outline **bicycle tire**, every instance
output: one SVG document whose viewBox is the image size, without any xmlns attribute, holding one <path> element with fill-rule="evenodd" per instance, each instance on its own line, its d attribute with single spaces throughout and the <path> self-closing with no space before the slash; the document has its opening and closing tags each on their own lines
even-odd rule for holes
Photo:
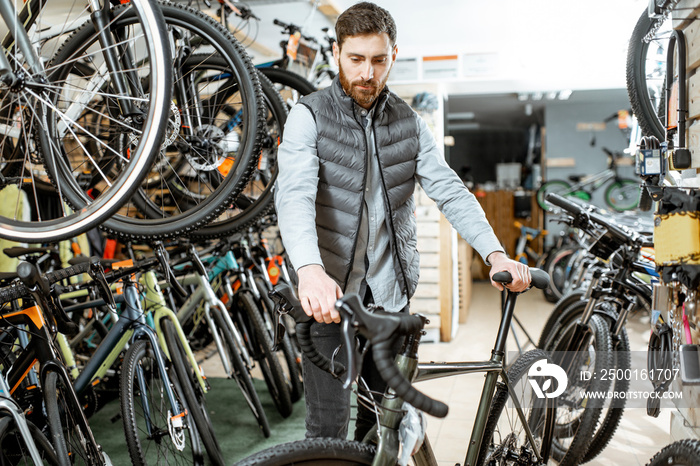
<svg viewBox="0 0 700 466">
<path fill-rule="evenodd" d="M 312 465 L 325 466 L 350 466 L 371 465 L 375 454 L 375 446 L 352 441 L 328 438 L 311 438 L 278 445 L 259 452 L 238 462 L 233 466 L 255 466 L 259 465 L 274 466 Z"/>
<path fill-rule="evenodd" d="M 278 353 L 282 353 L 284 364 L 283 370 L 286 369 L 284 373 L 290 395 L 291 401 L 294 402 L 298 401 L 303 396 L 303 388 L 298 367 L 297 358 L 289 334 L 285 331 L 283 335 L 280 347 Z M 256 276 L 254 280 L 261 298 L 260 300 L 266 325 L 269 328 L 271 341 L 274 337 L 274 331 L 273 327 L 275 307 L 268 294 L 271 288 L 262 277 Z"/>
<path fill-rule="evenodd" d="M 593 438 L 583 459 L 584 463 L 589 462 L 599 455 L 611 441 L 621 421 L 624 411 L 624 407 L 616 407 L 604 406 L 603 418 L 596 430 Z M 618 338 L 613 354 L 614 359 L 613 363 L 613 367 L 624 370 L 631 368 L 631 363 L 629 341 L 626 329 L 623 327 L 622 331 Z M 616 378 L 613 387 L 613 393 L 626 393 L 631 382 L 623 377 L 621 378 Z"/>
<path fill-rule="evenodd" d="M 564 195 L 570 191 L 572 186 L 569 182 L 562 180 L 551 180 L 542 184 L 536 193 L 536 200 L 541 209 L 548 213 L 553 210 L 553 206 L 546 201 L 546 194 L 553 193 Z"/>
<path fill-rule="evenodd" d="M 546 349 L 545 346 L 550 337 L 551 330 L 557 323 L 560 317 L 572 304 L 582 300 L 584 295 L 584 291 L 574 291 L 562 297 L 556 304 L 554 308 L 551 312 L 542 330 L 538 341 L 537 348 L 542 349 Z"/>
<path fill-rule="evenodd" d="M 592 441 L 597 424 L 602 414 L 604 400 L 600 398 L 586 398 L 579 403 L 581 398 L 576 390 L 584 382 L 579 375 L 573 373 L 582 366 L 586 364 L 587 370 L 600 374 L 613 367 L 612 340 L 607 322 L 601 316 L 593 314 L 588 325 L 589 332 L 584 343 L 586 352 L 581 354 L 574 362 L 579 368 L 572 368 L 572 372 L 568 374 L 570 383 L 563 395 L 558 398 L 557 414 L 552 442 L 552 457 L 564 466 L 575 465 L 579 464 L 586 453 Z M 583 392 L 607 393 L 609 386 L 609 381 L 601 378 L 587 381 L 588 385 L 581 388 Z M 576 322 L 572 322 L 563 332 L 559 333 L 560 337 L 552 347 L 553 351 L 565 351 Z M 585 362 L 594 359 L 592 370 Z M 563 417 L 570 414 L 567 419 Z"/>
<path fill-rule="evenodd" d="M 35 465 L 26 447 L 26 442 L 19 430 L 14 419 L 10 416 L 3 416 L 0 420 L 0 464 L 4 465 L 6 464 L 14 466 L 31 465 Z M 31 435 L 31 440 L 36 447 L 42 460 L 42 465 L 54 466 L 58 466 L 59 463 L 52 445 L 38 427 L 29 421 L 26 421 Z"/>
<path fill-rule="evenodd" d="M 250 352 L 254 359 L 258 363 L 271 396 L 277 410 L 283 418 L 289 417 L 293 410 L 291 398 L 283 372 L 276 354 L 272 350 L 273 344 L 263 320 L 260 309 L 248 292 L 234 294 L 234 303 L 243 318 L 249 326 L 249 336 Z"/>
<path fill-rule="evenodd" d="M 158 364 L 150 344 L 143 339 L 134 343 L 125 354 L 120 377 L 120 406 L 127 447 L 132 464 L 136 466 L 165 465 L 204 465 L 203 457 L 196 428 L 191 417 L 187 414 L 182 418 L 183 428 L 179 429 L 170 423 L 171 419 L 170 403 L 164 391 L 164 382 L 160 375 Z M 184 409 L 188 409 L 174 371 L 170 370 L 171 387 L 176 398 Z M 138 380 L 138 370 L 143 374 L 143 383 L 148 393 L 143 393 Z M 153 424 L 149 433 L 147 423 Z M 147 413 L 145 406 L 149 408 Z"/>
<path fill-rule="evenodd" d="M 647 466 L 692 466 L 697 465 L 698 458 L 700 458 L 700 440 L 696 439 L 683 439 L 669 444 L 651 458 Z"/>
<path fill-rule="evenodd" d="M 148 218 L 142 218 L 141 212 L 132 203 L 124 207 L 115 215 L 103 223 L 102 228 L 110 234 L 129 240 L 151 240 L 180 236 L 204 225 L 222 212 L 245 187 L 254 170 L 260 150 L 260 140 L 264 106 L 259 81 L 248 56 L 235 38 L 215 20 L 199 11 L 184 5 L 159 2 L 169 28 L 183 34 L 176 35 L 178 41 L 185 41 L 190 48 L 223 57 L 228 65 L 228 76 L 220 81 L 221 87 L 215 90 L 198 88 L 194 81 L 195 90 L 186 96 L 178 95 L 176 109 L 169 108 L 172 130 L 172 142 L 160 152 L 154 167 L 168 166 L 168 151 L 185 150 L 186 169 L 195 173 L 197 184 L 187 186 L 199 197 L 190 197 L 191 204 L 168 204 L 173 198 L 165 185 L 151 190 L 159 213 L 151 213 Z M 232 92 L 241 113 L 240 125 L 225 134 L 216 125 L 218 107 L 213 104 L 201 109 L 202 92 Z M 177 90 L 190 84 L 182 79 L 199 79 L 200 75 L 196 70 L 173 66 L 177 76 L 174 86 Z M 86 33 L 75 35 L 66 47 L 66 56 L 72 48 L 76 49 L 95 39 L 89 33 L 89 22 Z M 181 115 L 194 108 L 202 110 L 201 124 L 178 123 Z M 118 26 L 131 24 L 135 19 L 133 15 L 125 14 L 116 22 Z M 237 141 L 230 143 L 224 138 L 230 134 Z M 183 50 L 184 45 L 179 42 L 173 46 L 177 50 Z M 136 195 L 144 197 L 143 190 L 138 190 Z M 183 177 L 183 184 L 189 182 Z"/>
<path fill-rule="evenodd" d="M 612 438 L 623 415 L 625 402 L 624 398 L 616 403 L 616 407 L 606 406 L 602 407 L 601 415 L 603 419 L 596 426 L 587 450 L 582 459 L 584 463 L 592 460 L 605 448 Z M 547 341 L 543 346 L 545 350 L 553 350 L 555 343 L 563 337 L 555 331 L 567 328 L 583 315 L 587 302 L 580 300 L 572 303 L 556 318 L 556 324 L 551 326 L 550 334 L 543 334 L 541 339 Z M 611 368 L 626 370 L 630 368 L 631 364 L 630 357 L 629 339 L 624 326 L 619 336 L 613 339 L 613 364 Z M 615 378 L 612 391 L 616 393 L 623 393 L 628 390 L 630 381 L 624 378 Z M 609 329 L 613 326 L 613 316 L 618 316 L 612 309 L 603 313 L 596 313 L 605 323 Z"/>
<path fill-rule="evenodd" d="M 629 179 L 621 179 L 615 181 L 608 186 L 605 191 L 605 201 L 608 206 L 618 212 L 622 212 L 635 209 L 639 206 L 640 198 L 641 194 L 640 181 Z"/>
<path fill-rule="evenodd" d="M 524 428 L 518 417 L 514 407 L 506 410 L 506 405 L 509 398 L 509 391 L 505 384 L 499 384 L 492 401 L 480 447 L 476 465 L 505 464 L 505 457 L 509 460 L 508 464 L 521 464 L 514 459 L 522 460 L 526 457 L 531 459 L 535 458 L 532 448 L 525 436 Z M 531 366 L 540 360 L 551 361 L 549 354 L 541 350 L 535 349 L 521 355 L 513 364 L 507 374 L 513 390 L 519 394 L 518 399 L 523 401 L 521 406 L 526 416 L 528 424 L 535 440 L 540 442 L 538 448 L 542 447 L 543 436 L 554 420 L 550 409 L 546 408 L 546 401 L 540 400 L 532 394 L 532 387 L 528 382 L 528 372 Z M 529 400 L 535 402 L 534 406 L 528 407 L 524 403 Z M 547 464 L 546 457 L 541 464 Z M 529 464 L 529 460 L 522 463 Z M 528 408 L 532 410 L 527 413 Z"/>
<path fill-rule="evenodd" d="M 283 137 L 283 130 L 288 112 L 287 108 L 278 91 L 262 71 L 258 70 L 258 74 L 266 106 L 266 128 L 262 146 L 261 163 L 265 161 L 265 167 L 258 167 L 248 186 L 226 211 L 221 214 L 218 218 L 192 233 L 191 237 L 198 240 L 219 238 L 244 230 L 256 224 L 258 220 L 274 211 L 274 186 L 278 175 L 277 166 L 277 149 Z"/>
<path fill-rule="evenodd" d="M 215 434 L 214 429 L 208 411 L 204 392 L 187 359 L 174 323 L 167 317 L 161 319 L 160 324 L 170 356 L 173 369 L 176 373 L 182 388 L 183 395 L 198 431 L 201 440 L 204 445 L 210 460 L 216 466 L 224 465 L 225 461 Z"/>
<path fill-rule="evenodd" d="M 62 63 L 64 69 L 84 60 L 76 55 L 65 62 L 61 61 L 61 49 L 54 55 L 49 45 L 41 48 L 40 55 L 53 57 L 39 77 L 23 72 L 23 85 L 3 93 L 0 99 L 0 118 L 3 130 L 0 136 L 0 152 L 3 158 L 3 174 L 14 174 L 14 179 L 3 179 L 3 187 L 9 184 L 17 186 L 15 209 L 7 209 L 13 213 L 0 217 L 0 237 L 31 243 L 52 242 L 73 237 L 94 227 L 113 215 L 131 196 L 141 183 L 162 143 L 167 112 L 170 102 L 170 86 L 171 82 L 169 48 L 165 44 L 165 26 L 159 9 L 148 0 L 138 0 L 110 11 L 111 19 L 125 9 L 131 10 L 141 27 L 139 49 L 149 56 L 149 75 L 144 77 L 152 90 L 147 96 L 121 93 L 118 98 L 126 102 L 141 98 L 143 121 L 137 124 L 120 114 L 120 124 L 130 132 L 133 143 L 128 156 L 115 152 L 110 158 L 120 157 L 122 168 L 108 175 L 98 168 L 83 139 L 107 146 L 84 125 L 84 117 L 90 110 L 95 89 L 83 88 L 75 80 L 69 83 L 62 81 L 58 71 Z M 55 186 L 56 210 L 52 212 L 43 207 L 37 194 L 37 184 L 50 181 Z M 81 164 L 91 165 L 90 170 L 100 182 L 100 189 L 91 189 L 90 196 L 85 192 L 84 177 L 85 167 Z M 16 54 L 17 47 L 10 47 L 12 63 L 24 71 L 24 58 Z M 100 49 L 83 58 L 100 66 L 105 59 Z M 40 7 L 37 13 L 29 5 L 22 10 L 36 23 L 35 16 L 45 14 Z M 21 208 L 23 189 L 34 202 L 30 209 Z M 74 209 L 65 208 L 60 199 L 66 200 Z M 124 66 L 124 72 L 132 72 L 134 67 Z M 97 180 L 90 179 L 91 187 L 97 187 Z M 120 42 L 120 47 L 127 48 L 127 42 Z M 73 27 L 66 17 L 66 27 Z M 103 78 L 91 78 L 93 83 Z M 37 88 L 32 82 L 38 78 Z M 110 184 L 108 190 L 101 185 Z M 110 78 L 121 75 L 115 72 Z M 55 23 L 50 18 L 47 24 Z"/>
<path fill-rule="evenodd" d="M 45 376 L 43 394 L 47 420 L 51 437 L 51 442 L 55 449 L 57 458 L 61 466 L 71 466 L 80 465 L 91 466 L 100 463 L 98 457 L 104 459 L 98 446 L 87 441 L 87 433 L 82 431 L 81 422 L 77 420 L 75 412 L 81 410 L 71 384 L 58 375 L 57 371 L 49 370 Z"/>
<path fill-rule="evenodd" d="M 272 67 L 265 68 L 258 68 L 275 86 L 285 102 L 290 108 L 297 103 L 300 98 L 318 90 L 313 84 L 302 76 L 287 69 Z"/>
<path fill-rule="evenodd" d="M 565 286 L 570 274 L 568 267 L 569 262 L 580 249 L 579 247 L 575 246 L 563 248 L 556 253 L 551 255 L 549 260 L 545 265 L 545 270 L 551 278 L 549 288 L 554 296 L 559 300 L 564 294 Z"/>
<path fill-rule="evenodd" d="M 662 119 L 665 108 L 665 89 L 666 85 L 665 72 L 665 64 L 662 71 L 663 75 L 663 84 L 661 94 L 658 99 L 658 104 L 654 104 L 650 96 L 650 91 L 647 80 L 647 53 L 651 44 L 642 40 L 650 32 L 654 22 L 648 15 L 647 9 L 644 9 L 632 33 L 629 43 L 626 64 L 626 84 L 631 107 L 645 136 L 654 136 L 660 141 L 665 141 L 666 133 Z M 666 57 L 664 52 L 663 59 L 665 63 Z"/>
<path fill-rule="evenodd" d="M 227 352 L 232 371 L 230 377 L 234 379 L 241 391 L 264 437 L 268 439 L 271 435 L 269 423 L 258 394 L 256 390 L 251 376 L 237 348 L 236 340 L 233 336 L 224 317 L 214 309 L 213 317 L 224 346 Z"/>
</svg>

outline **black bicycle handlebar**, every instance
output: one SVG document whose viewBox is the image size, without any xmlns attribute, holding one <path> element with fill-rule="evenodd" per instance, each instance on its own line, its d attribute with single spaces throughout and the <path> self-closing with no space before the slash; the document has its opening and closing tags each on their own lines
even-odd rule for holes
<svg viewBox="0 0 700 466">
<path fill-rule="evenodd" d="M 592 222 L 606 229 L 614 239 L 622 244 L 634 245 L 641 245 L 648 244 L 648 238 L 637 235 L 624 230 L 618 225 L 609 221 L 601 214 L 584 209 L 581 205 L 575 203 L 555 193 L 548 193 L 545 199 L 552 204 L 557 206 L 568 212 L 575 217 L 574 225 L 585 230 L 588 223 Z"/>
<path fill-rule="evenodd" d="M 417 390 L 401 373 L 395 364 L 392 344 L 397 336 L 403 336 L 417 333 L 422 330 L 427 320 L 423 315 L 415 314 L 389 313 L 376 309 L 372 312 L 365 308 L 356 293 L 341 297 L 336 304 L 336 308 L 340 311 L 343 319 L 352 319 L 351 327 L 356 327 L 360 333 L 370 341 L 373 349 L 372 353 L 378 373 L 391 389 L 402 399 L 418 409 L 436 417 L 445 417 L 448 413 L 448 406 L 444 403 L 434 399 Z"/>
</svg>

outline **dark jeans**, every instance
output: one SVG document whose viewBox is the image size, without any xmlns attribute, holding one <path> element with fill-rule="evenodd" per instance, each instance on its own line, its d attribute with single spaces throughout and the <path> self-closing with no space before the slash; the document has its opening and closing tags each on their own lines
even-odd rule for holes
<svg viewBox="0 0 700 466">
<path fill-rule="evenodd" d="M 351 389 L 343 390 L 342 381 L 334 378 L 328 373 L 320 369 L 303 356 L 302 364 L 306 405 L 306 437 L 330 437 L 346 439 L 350 417 L 350 409 Z M 340 324 L 329 324 L 313 323 L 311 330 L 312 340 L 319 351 L 330 359 L 341 343 Z M 386 385 L 377 370 L 370 350 L 364 358 L 361 376 L 373 392 L 374 399 L 379 403 L 382 398 Z M 376 422 L 375 414 L 359 402 L 354 436 L 355 440 L 361 440 Z M 334 359 L 347 367 L 345 348 L 340 348 Z M 397 354 L 402 342 L 398 341 L 393 345 Z M 408 312 L 406 307 L 402 312 Z"/>
</svg>

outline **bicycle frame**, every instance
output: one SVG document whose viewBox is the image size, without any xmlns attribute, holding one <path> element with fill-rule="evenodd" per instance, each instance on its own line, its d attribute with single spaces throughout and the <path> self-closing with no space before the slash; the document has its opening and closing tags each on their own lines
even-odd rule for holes
<svg viewBox="0 0 700 466">
<path fill-rule="evenodd" d="M 154 350 L 159 347 L 164 348 L 153 328 L 148 325 L 146 315 L 142 309 L 139 299 L 138 291 L 133 283 L 127 282 L 124 287 L 122 296 L 119 300 L 125 302 L 122 311 L 118 318 L 93 355 L 75 380 L 74 385 L 78 393 L 82 393 L 95 380 L 101 379 L 107 372 L 127 345 L 139 339 L 146 338 Z M 176 401 L 175 396 L 170 386 L 166 362 L 161 351 L 153 351 L 159 367 L 160 375 L 166 383 L 164 385 L 173 413 L 181 414 L 181 410 Z M 102 299 L 74 306 L 73 308 L 81 308 L 103 304 Z M 63 354 L 74 361 L 70 348 L 62 346 Z M 72 308 L 67 308 L 68 312 Z"/>
<path fill-rule="evenodd" d="M 85 441 L 98 453 L 99 448 L 90 428 L 65 366 L 61 363 L 57 352 L 52 343 L 52 337 L 48 322 L 44 318 L 42 311 L 37 305 L 21 310 L 12 312 L 0 316 L 0 328 L 24 325 L 33 336 L 9 370 L 7 374 L 7 382 L 3 382 L 9 395 L 14 393 L 33 368 L 36 362 L 40 363 L 39 378 L 44 386 L 49 370 L 55 372 L 62 380 L 65 386 L 72 388 L 65 393 L 67 402 L 71 404 L 79 426 L 82 432 L 86 437 Z M 93 458 L 94 461 L 104 464 L 104 458 Z M 22 428 L 18 422 L 18 428 Z"/>
</svg>

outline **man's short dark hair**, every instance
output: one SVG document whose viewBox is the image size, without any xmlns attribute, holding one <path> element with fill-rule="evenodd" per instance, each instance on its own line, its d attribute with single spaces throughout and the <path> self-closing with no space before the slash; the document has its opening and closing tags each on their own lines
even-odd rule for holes
<svg viewBox="0 0 700 466">
<path fill-rule="evenodd" d="M 339 47 L 342 47 L 344 40 L 348 37 L 362 35 L 387 33 L 390 39 L 392 46 L 396 44 L 396 25 L 394 19 L 386 9 L 382 8 L 371 2 L 360 2 L 350 7 L 346 10 L 338 17 L 335 28 L 336 36 Z"/>
</svg>

